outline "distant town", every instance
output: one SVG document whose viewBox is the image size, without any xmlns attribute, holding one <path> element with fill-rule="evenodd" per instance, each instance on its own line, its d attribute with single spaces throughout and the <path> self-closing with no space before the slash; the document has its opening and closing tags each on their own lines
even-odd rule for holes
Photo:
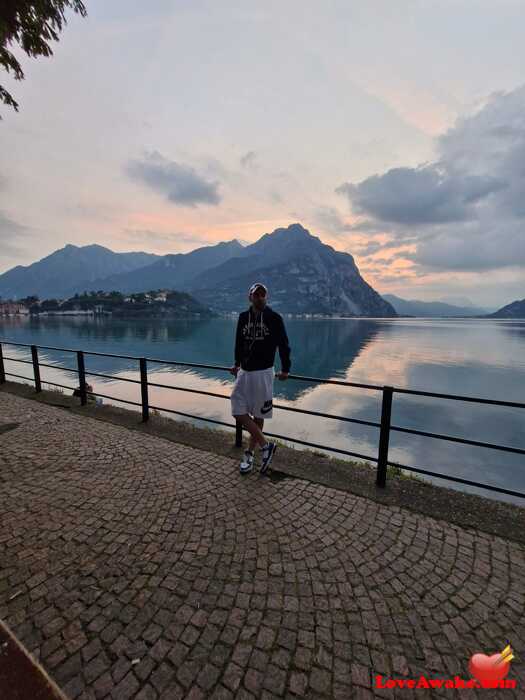
<svg viewBox="0 0 525 700">
<path fill-rule="evenodd" d="M 17 300 L 0 300 L 0 316 L 85 316 L 104 315 L 132 317 L 149 316 L 207 317 L 216 315 L 213 311 L 199 303 L 190 294 L 168 290 L 152 290 L 145 292 L 126 295 L 116 291 L 107 292 L 99 290 L 77 294 L 67 299 L 49 299 L 41 300 L 36 296 L 30 296 Z"/>
</svg>

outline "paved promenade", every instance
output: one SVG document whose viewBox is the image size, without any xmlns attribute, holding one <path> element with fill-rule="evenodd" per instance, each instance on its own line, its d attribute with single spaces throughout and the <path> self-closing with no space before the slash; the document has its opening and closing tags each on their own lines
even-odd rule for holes
<svg viewBox="0 0 525 700">
<path fill-rule="evenodd" d="M 241 477 L 233 460 L 1 392 L 0 399 L 0 615 L 71 698 L 126 700 L 198 698 L 329 698 L 522 697 L 525 690 L 525 549 L 519 544 L 297 479 L 273 482 L 256 474 Z M 392 690 L 375 688 L 375 676 L 418 679 L 421 674 L 435 678 L 469 677 L 467 661 L 474 652 L 496 653 L 509 640 L 516 652 L 509 677 L 518 680 L 517 690 Z"/>
</svg>

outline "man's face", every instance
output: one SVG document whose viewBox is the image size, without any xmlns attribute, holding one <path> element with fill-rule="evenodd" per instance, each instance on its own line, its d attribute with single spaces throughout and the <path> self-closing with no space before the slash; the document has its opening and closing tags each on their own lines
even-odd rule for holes
<svg viewBox="0 0 525 700">
<path fill-rule="evenodd" d="M 266 292 L 263 288 L 259 287 L 253 291 L 250 297 L 251 303 L 256 310 L 261 310 L 265 308 L 266 302 Z"/>
</svg>

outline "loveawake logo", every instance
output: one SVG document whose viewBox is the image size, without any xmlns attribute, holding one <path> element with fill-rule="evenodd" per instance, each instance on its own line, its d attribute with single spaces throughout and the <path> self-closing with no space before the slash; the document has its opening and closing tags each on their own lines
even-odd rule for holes
<svg viewBox="0 0 525 700">
<path fill-rule="evenodd" d="M 517 688 L 517 680 L 505 679 L 510 669 L 510 662 L 514 657 L 510 644 L 508 644 L 500 653 L 496 653 L 489 656 L 482 653 L 474 653 L 469 661 L 468 668 L 473 677 L 467 680 L 456 676 L 452 678 L 429 678 L 423 675 L 418 678 L 385 678 L 378 674 L 375 678 L 375 687 L 384 689 L 403 688 L 419 689 L 450 688 L 460 689 L 471 688 Z"/>
</svg>

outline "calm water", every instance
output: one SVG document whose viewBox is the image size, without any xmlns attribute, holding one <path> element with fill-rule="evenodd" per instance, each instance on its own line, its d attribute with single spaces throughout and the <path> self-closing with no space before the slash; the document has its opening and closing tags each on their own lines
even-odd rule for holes
<svg viewBox="0 0 525 700">
<path fill-rule="evenodd" d="M 363 319 L 286 319 L 286 324 L 292 349 L 292 372 L 301 375 L 525 402 L 525 321 L 440 320 L 426 319 L 367 320 Z M 21 342 L 207 364 L 232 365 L 236 318 L 187 321 L 129 321 L 79 318 L 0 319 L 0 338 Z M 525 444 L 525 409 L 490 407 L 446 400 L 394 395 L 392 423 L 396 425 L 523 448 Z M 525 457 L 393 432 L 391 436 L 390 460 L 525 492 Z M 378 392 L 290 380 L 275 383 L 275 403 L 368 420 L 379 421 L 381 398 Z M 378 429 L 276 410 L 267 425 L 270 431 L 369 455 L 377 455 Z M 225 372 L 196 369 L 179 370 L 165 365 L 149 364 L 150 381 L 226 394 L 230 393 L 234 378 Z M 150 387 L 150 403 L 231 423 L 229 400 Z M 137 379 L 135 361 L 86 356 L 86 370 Z M 123 382 L 88 377 L 96 391 L 140 402 L 139 386 Z M 67 353 L 40 350 L 41 360 L 50 364 L 75 367 L 75 357 Z M 42 367 L 42 379 L 74 386 L 74 375 Z M 6 370 L 31 377 L 31 367 L 20 363 L 6 362 Z M 17 357 L 29 357 L 19 349 L 4 347 L 4 354 Z M 486 491 L 438 482 L 488 495 Z M 500 496 L 520 503 L 524 500 Z"/>
</svg>

